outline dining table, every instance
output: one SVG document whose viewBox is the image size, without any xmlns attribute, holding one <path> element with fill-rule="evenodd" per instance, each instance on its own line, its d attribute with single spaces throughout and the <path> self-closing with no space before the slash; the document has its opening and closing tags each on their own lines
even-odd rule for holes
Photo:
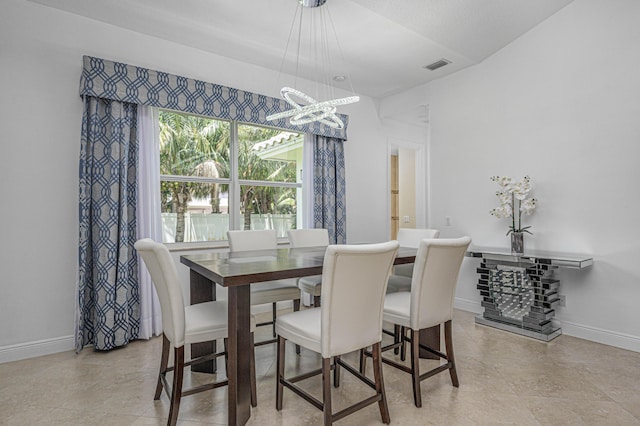
<svg viewBox="0 0 640 426">
<path fill-rule="evenodd" d="M 274 280 L 295 278 L 321 274 L 326 246 L 297 248 L 285 247 L 269 250 L 235 252 L 223 251 L 210 251 L 180 256 L 180 262 L 190 268 L 190 304 L 196 304 L 216 299 L 216 284 L 227 288 L 228 316 L 228 338 L 227 343 L 228 363 L 227 367 L 228 387 L 228 425 L 245 425 L 251 416 L 250 395 L 250 361 L 252 340 L 250 330 L 251 311 L 250 284 Z M 415 248 L 399 247 L 394 265 L 413 263 L 417 252 Z M 192 357 L 215 353 L 215 342 L 205 342 L 191 345 Z M 215 361 L 208 361 L 191 368 L 195 371 L 208 372 L 215 372 Z"/>
</svg>

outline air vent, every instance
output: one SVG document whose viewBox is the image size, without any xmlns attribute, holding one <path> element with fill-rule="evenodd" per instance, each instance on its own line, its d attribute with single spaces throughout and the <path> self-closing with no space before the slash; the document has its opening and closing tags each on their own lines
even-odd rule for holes
<svg viewBox="0 0 640 426">
<path fill-rule="evenodd" d="M 424 67 L 424 68 L 434 71 L 452 62 L 448 60 L 443 58 L 431 64 Z"/>
</svg>

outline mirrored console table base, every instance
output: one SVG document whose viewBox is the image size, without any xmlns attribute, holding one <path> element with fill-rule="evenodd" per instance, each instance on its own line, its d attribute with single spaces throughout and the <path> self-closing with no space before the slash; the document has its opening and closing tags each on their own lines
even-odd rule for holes
<svg viewBox="0 0 640 426">
<path fill-rule="evenodd" d="M 548 342 L 561 335 L 561 330 L 553 321 L 555 309 L 561 305 L 560 282 L 553 274 L 558 268 L 583 269 L 593 265 L 593 259 L 589 257 L 571 257 L 538 253 L 523 254 L 521 255 L 491 250 L 473 249 L 467 252 L 467 257 L 482 258 L 477 270 L 478 276 L 478 289 L 482 298 L 481 305 L 484 311 L 474 319 L 476 323 Z"/>
<path fill-rule="evenodd" d="M 561 329 L 558 328 L 548 333 L 543 333 L 531 330 L 514 325 L 497 321 L 493 319 L 487 319 L 480 315 L 475 316 L 475 323 L 478 324 L 511 332 L 542 341 L 548 342 L 561 335 Z"/>
</svg>

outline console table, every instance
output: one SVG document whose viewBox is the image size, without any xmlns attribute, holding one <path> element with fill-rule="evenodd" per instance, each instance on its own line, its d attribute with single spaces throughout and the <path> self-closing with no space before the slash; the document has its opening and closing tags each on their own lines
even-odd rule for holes
<svg viewBox="0 0 640 426">
<path fill-rule="evenodd" d="M 589 267 L 594 263 L 591 257 L 570 257 L 561 255 L 537 253 L 527 253 L 523 255 L 512 254 L 506 251 L 476 248 L 468 250 L 466 257 L 482 258 L 478 271 L 479 276 L 477 288 L 482 296 L 483 314 L 475 317 L 476 323 L 493 327 L 545 341 L 550 341 L 561 334 L 561 329 L 552 323 L 556 308 L 561 304 L 562 299 L 559 293 L 559 280 L 554 277 L 554 271 L 559 268 L 580 269 Z"/>
</svg>

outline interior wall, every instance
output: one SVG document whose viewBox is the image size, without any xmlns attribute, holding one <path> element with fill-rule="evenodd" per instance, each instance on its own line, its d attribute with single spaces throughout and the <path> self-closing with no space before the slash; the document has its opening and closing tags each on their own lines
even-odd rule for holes
<svg viewBox="0 0 640 426">
<path fill-rule="evenodd" d="M 556 309 L 564 333 L 640 351 L 640 271 L 636 266 L 640 253 L 640 229 L 635 225 L 640 213 L 640 200 L 637 196 L 640 171 L 637 162 L 640 155 L 640 51 L 640 2 L 632 0 L 576 0 L 558 13 L 480 64 L 413 90 L 412 98 L 418 93 L 430 106 L 430 192 L 431 226 L 441 229 L 443 237 L 470 234 L 475 246 L 508 249 L 508 219 L 497 220 L 488 212 L 498 204 L 494 194 L 498 187 L 489 178 L 497 174 L 519 178 L 529 174 L 533 183 L 532 195 L 538 199 L 538 207 L 532 216 L 525 218 L 525 224 L 532 226 L 533 235 L 525 235 L 525 248 L 562 253 L 576 253 L 594 256 L 595 265 L 587 271 L 560 271 L 561 293 L 566 295 L 566 306 Z M 457 291 L 457 305 L 480 312 L 480 298 L 475 287 L 477 260 L 466 259 Z M 451 227 L 445 226 L 445 217 L 451 217 Z"/>
<path fill-rule="evenodd" d="M 83 55 L 90 55 L 190 77 L 277 97 L 283 80 L 276 72 L 126 30 L 22 0 L 4 0 L 0 17 L 0 94 L 0 118 L 2 125 L 3 154 L 0 158 L 0 179 L 3 201 L 0 218 L 5 226 L 2 239 L 0 317 L 0 362 L 48 353 L 72 349 L 76 292 L 78 221 L 78 161 L 82 112 L 82 103 L 78 92 Z M 362 97 L 359 103 L 340 109 L 350 116 L 349 140 L 346 144 L 348 241 L 384 241 L 388 236 L 388 218 L 385 197 L 377 192 L 386 186 L 387 148 L 385 137 L 380 132 L 376 106 L 370 98 Z"/>
</svg>

